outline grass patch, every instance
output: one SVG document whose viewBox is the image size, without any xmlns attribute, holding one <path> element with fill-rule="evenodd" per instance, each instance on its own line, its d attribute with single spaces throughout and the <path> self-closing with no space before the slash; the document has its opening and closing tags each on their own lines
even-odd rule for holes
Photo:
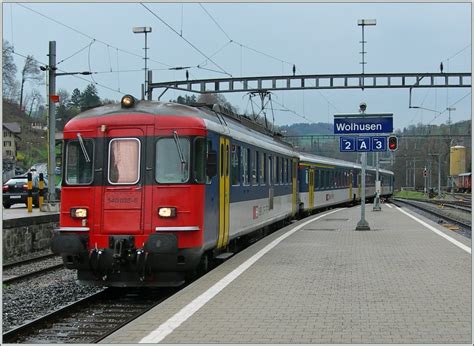
<svg viewBox="0 0 474 346">
<path fill-rule="evenodd" d="M 427 199 L 427 197 L 423 192 L 411 191 L 399 191 L 394 194 L 394 197 L 409 199 Z"/>
</svg>

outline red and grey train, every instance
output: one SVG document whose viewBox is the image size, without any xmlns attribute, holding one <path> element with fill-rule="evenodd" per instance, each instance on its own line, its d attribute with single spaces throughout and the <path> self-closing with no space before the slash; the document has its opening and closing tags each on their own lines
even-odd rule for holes
<svg viewBox="0 0 474 346">
<path fill-rule="evenodd" d="M 102 106 L 83 112 L 67 123 L 64 129 L 62 197 L 59 228 L 55 230 L 51 245 L 54 253 L 61 255 L 67 268 L 77 270 L 79 281 L 108 286 L 181 286 L 189 273 L 206 266 L 208 259 L 228 253 L 237 240 L 251 239 L 254 234 L 303 213 L 360 200 L 360 166 L 353 163 L 301 153 L 263 128 L 247 119 L 215 106 L 188 106 L 179 104 L 137 100 L 127 94 L 119 104 Z M 381 170 L 382 195 L 391 195 L 393 190 L 393 172 Z M 374 170 L 367 170 L 367 198 L 375 197 Z"/>
</svg>

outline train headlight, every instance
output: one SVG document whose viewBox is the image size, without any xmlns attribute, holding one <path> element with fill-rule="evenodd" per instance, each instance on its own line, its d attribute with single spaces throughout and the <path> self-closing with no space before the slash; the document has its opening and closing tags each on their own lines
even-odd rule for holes
<svg viewBox="0 0 474 346">
<path fill-rule="evenodd" d="M 122 108 L 128 108 L 133 107 L 135 103 L 135 99 L 133 96 L 129 95 L 126 95 L 122 97 L 121 102 Z"/>
<path fill-rule="evenodd" d="M 158 209 L 158 215 L 163 218 L 168 218 L 177 216 L 176 215 L 176 208 L 174 207 L 162 207 Z"/>
<path fill-rule="evenodd" d="M 85 208 L 73 208 L 70 210 L 71 216 L 71 217 L 75 218 L 79 218 L 82 219 L 87 218 L 88 214 L 88 210 Z"/>
</svg>

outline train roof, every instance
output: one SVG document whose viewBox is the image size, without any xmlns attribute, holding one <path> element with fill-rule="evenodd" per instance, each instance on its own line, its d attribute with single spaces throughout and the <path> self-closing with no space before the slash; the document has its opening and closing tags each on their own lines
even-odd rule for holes
<svg viewBox="0 0 474 346">
<path fill-rule="evenodd" d="M 153 115 L 171 115 L 187 117 L 197 117 L 203 119 L 206 128 L 217 133 L 231 137 L 237 140 L 251 144 L 261 148 L 269 150 L 290 156 L 297 157 L 303 162 L 313 163 L 332 167 L 335 166 L 360 169 L 361 165 L 352 162 L 320 156 L 312 154 L 299 152 L 294 149 L 291 144 L 283 141 L 278 133 L 275 133 L 247 117 L 237 114 L 228 109 L 216 104 L 203 104 L 187 105 L 170 102 L 166 102 L 142 100 L 136 100 L 134 106 L 130 108 L 123 108 L 120 103 L 106 105 L 90 109 L 77 115 L 74 119 L 82 119 L 122 114 L 125 116 L 131 113 L 143 113 Z M 393 172 L 385 170 L 378 170 L 383 173 L 393 174 Z M 368 170 L 375 170 L 375 167 L 368 167 Z"/>
<path fill-rule="evenodd" d="M 311 163 L 330 166 L 337 166 L 351 168 L 357 168 L 361 166 L 348 161 L 347 161 L 336 159 L 325 157 L 307 153 L 299 153 L 299 158 L 301 162 L 307 163 Z"/>
<path fill-rule="evenodd" d="M 282 141 L 280 136 L 244 116 L 239 115 L 219 105 L 205 104 L 198 104 L 191 106 L 170 102 L 166 102 L 142 100 L 136 100 L 135 106 L 128 108 L 122 108 L 121 104 L 113 104 L 97 107 L 86 111 L 78 115 L 73 119 L 82 119 L 115 115 L 130 115 L 130 113 L 143 113 L 153 115 L 168 115 L 188 117 L 202 118 L 207 129 L 262 148 L 290 156 L 297 157 L 298 153 L 294 151 L 292 145 L 286 142 Z"/>
</svg>

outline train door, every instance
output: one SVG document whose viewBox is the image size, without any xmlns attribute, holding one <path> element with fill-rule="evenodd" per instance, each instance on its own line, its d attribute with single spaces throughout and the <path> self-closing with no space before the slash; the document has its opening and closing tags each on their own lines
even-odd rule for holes
<svg viewBox="0 0 474 346">
<path fill-rule="evenodd" d="M 297 209 L 297 161 L 298 160 L 294 159 L 290 162 L 292 162 L 292 175 L 291 173 L 292 181 L 292 216 L 296 215 Z"/>
<path fill-rule="evenodd" d="M 230 187 L 229 173 L 230 153 L 230 141 L 228 138 L 220 137 L 219 154 L 219 231 L 218 235 L 217 248 L 223 248 L 228 244 L 229 238 L 229 231 Z"/>
<path fill-rule="evenodd" d="M 144 230 L 144 215 L 142 207 L 144 203 L 145 149 L 144 151 L 145 143 L 144 129 L 140 128 L 124 128 L 116 129 L 112 128 L 107 131 L 107 136 L 113 139 L 105 141 L 105 156 L 103 174 L 104 181 L 103 196 L 102 234 L 143 234 Z"/>
<path fill-rule="evenodd" d="M 308 169 L 309 173 L 309 208 L 312 209 L 314 208 L 314 182 L 315 174 L 314 169 L 310 168 Z"/>
</svg>

